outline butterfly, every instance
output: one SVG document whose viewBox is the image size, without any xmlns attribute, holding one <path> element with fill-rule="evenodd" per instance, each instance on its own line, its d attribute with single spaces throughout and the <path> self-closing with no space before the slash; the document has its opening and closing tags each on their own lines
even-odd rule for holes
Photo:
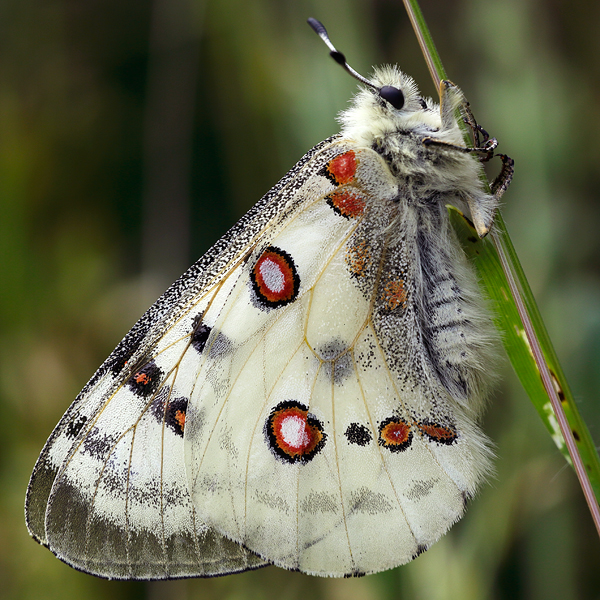
<svg viewBox="0 0 600 600">
<path fill-rule="evenodd" d="M 492 195 L 484 190 L 472 152 L 488 160 L 497 144 L 473 120 L 461 91 L 447 80 L 440 84 L 440 106 L 421 96 L 413 80 L 395 67 L 378 68 L 369 81 L 355 72 L 331 43 L 321 23 L 309 20 L 336 60 L 365 85 L 340 117 L 341 133 L 317 145 L 145 313 L 89 381 L 53 431 L 36 464 L 27 490 L 26 519 L 30 534 L 62 560 L 80 570 L 109 579 L 155 579 L 225 575 L 271 564 L 321 576 L 354 576 L 378 572 L 410 561 L 437 541 L 460 516 L 490 469 L 490 449 L 478 422 L 492 380 L 496 335 L 485 299 L 448 220 L 447 203 L 468 211 L 480 238 L 491 229 L 498 201 L 512 174 L 510 158 L 503 157 L 503 174 Z M 456 114 L 460 108 L 479 142 L 476 150 L 466 149 Z"/>
</svg>

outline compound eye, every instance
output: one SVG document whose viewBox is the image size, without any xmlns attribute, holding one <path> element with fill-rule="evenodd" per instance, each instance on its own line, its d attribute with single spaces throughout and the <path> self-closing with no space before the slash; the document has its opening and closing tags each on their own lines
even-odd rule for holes
<svg viewBox="0 0 600 600">
<path fill-rule="evenodd" d="M 390 103 L 393 107 L 399 110 L 404 106 L 404 96 L 401 90 L 392 86 L 384 86 L 379 89 L 379 95 L 384 99 Z"/>
</svg>

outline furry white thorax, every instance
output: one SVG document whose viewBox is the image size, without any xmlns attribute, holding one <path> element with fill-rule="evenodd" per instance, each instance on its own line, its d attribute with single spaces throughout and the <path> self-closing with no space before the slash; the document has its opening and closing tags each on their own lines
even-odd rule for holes
<svg viewBox="0 0 600 600">
<path fill-rule="evenodd" d="M 457 205 L 463 210 L 468 209 L 480 235 L 491 227 L 497 203 L 496 199 L 485 191 L 479 177 L 480 165 L 467 153 L 460 151 L 457 147 L 465 147 L 462 133 L 455 115 L 457 108 L 465 101 L 461 91 L 451 84 L 441 86 L 442 106 L 428 98 L 422 97 L 414 80 L 402 72 L 395 65 L 376 68 L 370 81 L 377 87 L 392 86 L 402 91 L 405 101 L 403 107 L 398 110 L 371 89 L 363 88 L 355 96 L 350 107 L 340 113 L 338 118 L 342 128 L 342 136 L 354 142 L 360 147 L 374 149 L 385 158 L 393 174 L 404 189 L 409 201 L 431 196 L 438 193 L 447 194 L 447 198 L 439 197 L 441 201 Z M 426 146 L 423 141 L 426 137 L 443 143 Z"/>
</svg>

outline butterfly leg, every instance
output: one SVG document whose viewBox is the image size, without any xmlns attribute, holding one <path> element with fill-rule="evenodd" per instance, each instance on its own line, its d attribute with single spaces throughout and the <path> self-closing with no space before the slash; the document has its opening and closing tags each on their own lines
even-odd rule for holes
<svg viewBox="0 0 600 600">
<path fill-rule="evenodd" d="M 514 173 L 514 160 L 504 154 L 494 154 L 493 151 L 497 148 L 498 144 L 496 138 L 491 138 L 488 132 L 476 122 L 468 102 L 465 102 L 461 108 L 465 123 L 472 129 L 475 146 L 474 151 L 480 150 L 488 154 L 480 157 L 481 162 L 486 162 L 497 156 L 502 159 L 502 168 L 500 173 L 490 185 L 491 191 L 496 198 L 500 199 L 511 183 Z"/>
<path fill-rule="evenodd" d="M 484 163 L 494 156 L 493 152 L 498 145 L 496 138 L 490 137 L 489 133 L 478 124 L 462 91 L 450 81 L 445 80 L 440 83 L 440 108 L 443 127 L 448 128 L 454 126 L 456 109 L 460 111 L 464 121 L 471 129 L 474 148 L 467 148 L 442 142 L 433 138 L 424 138 L 422 142 L 426 145 L 437 145 L 451 147 L 465 153 L 476 153 Z"/>
<path fill-rule="evenodd" d="M 514 172 L 514 160 L 503 154 L 493 154 L 498 145 L 497 139 L 491 137 L 487 131 L 478 124 L 462 91 L 450 81 L 445 80 L 440 82 L 440 107 L 443 127 L 451 126 L 457 109 L 461 112 L 464 122 L 470 127 L 474 144 L 473 148 L 464 147 L 451 144 L 429 137 L 423 138 L 422 143 L 426 146 L 436 146 L 455 149 L 460 152 L 477 154 L 482 162 L 487 162 L 497 155 L 502 161 L 502 169 L 490 186 L 493 195 L 498 202 L 511 183 Z"/>
<path fill-rule="evenodd" d="M 475 118 L 470 108 L 470 103 L 465 100 L 463 104 L 460 107 L 464 122 L 471 128 L 474 145 L 474 149 L 480 149 L 484 155 L 479 158 L 484 162 L 490 160 L 493 156 L 493 151 L 498 146 L 498 142 L 496 138 L 491 137 L 487 131 L 477 123 Z"/>
<path fill-rule="evenodd" d="M 490 187 L 493 195 L 499 200 L 508 188 L 512 180 L 514 173 L 514 160 L 503 153 L 494 155 L 500 157 L 502 161 L 502 167 L 501 171 L 491 184 Z"/>
<path fill-rule="evenodd" d="M 436 146 L 457 151 L 466 154 L 478 154 L 481 161 L 486 162 L 493 157 L 493 150 L 498 144 L 496 138 L 491 138 L 488 144 L 481 147 L 466 147 L 457 145 L 430 137 L 425 137 L 420 141 L 426 146 Z"/>
</svg>

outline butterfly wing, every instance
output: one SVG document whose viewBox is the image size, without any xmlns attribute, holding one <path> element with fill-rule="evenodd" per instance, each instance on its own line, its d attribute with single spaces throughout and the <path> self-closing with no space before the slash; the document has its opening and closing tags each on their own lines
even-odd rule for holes
<svg viewBox="0 0 600 600">
<path fill-rule="evenodd" d="M 199 519 L 188 492 L 183 455 L 183 431 L 186 405 L 184 397 L 173 392 L 176 379 L 178 390 L 189 386 L 188 397 L 199 368 L 188 349 L 202 348 L 204 332 L 199 322 L 204 311 L 215 302 L 225 302 L 228 287 L 239 277 L 241 264 L 250 247 L 259 242 L 274 221 L 284 219 L 288 209 L 303 201 L 296 187 L 311 174 L 306 164 L 331 143 L 328 139 L 309 152 L 261 201 L 252 208 L 215 246 L 168 289 L 131 330 L 88 383 L 57 425 L 38 459 L 28 487 L 26 503 L 26 522 L 32 536 L 71 566 L 103 577 L 150 579 L 218 575 L 260 567 L 268 563 L 212 529 Z"/>
<path fill-rule="evenodd" d="M 319 575 L 341 576 L 379 571 L 408 561 L 439 538 L 463 512 L 465 498 L 473 494 L 488 462 L 483 438 L 474 424 L 483 395 L 481 379 L 487 343 L 484 313 L 471 292 L 475 283 L 450 233 L 443 206 L 419 207 L 408 204 L 381 156 L 337 137 L 316 147 L 253 210 L 151 308 L 104 364 L 60 422 L 38 461 L 28 491 L 28 523 L 32 534 L 65 561 L 81 569 L 108 577 L 157 578 L 225 574 L 270 563 Z"/>
<path fill-rule="evenodd" d="M 449 227 L 444 205 L 416 206 L 406 202 L 383 159 L 374 152 L 338 140 L 335 158 L 324 156 L 325 165 L 311 164 L 319 191 L 274 231 L 267 244 L 255 247 L 224 304 L 217 302 L 203 316 L 207 337 L 203 362 L 190 398 L 184 438 L 189 486 L 195 507 L 207 524 L 277 565 L 317 575 L 344 576 L 375 572 L 409 561 L 438 539 L 460 516 L 488 466 L 485 442 L 474 423 L 483 399 L 482 371 L 491 336 L 489 321 L 476 294 L 476 285 Z"/>
</svg>

